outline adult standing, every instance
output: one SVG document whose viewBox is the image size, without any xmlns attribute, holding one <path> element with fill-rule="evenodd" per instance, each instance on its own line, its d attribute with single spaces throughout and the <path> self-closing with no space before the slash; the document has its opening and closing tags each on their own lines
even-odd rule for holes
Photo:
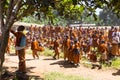
<svg viewBox="0 0 120 80">
<path fill-rule="evenodd" d="M 26 68 L 25 55 L 26 41 L 26 37 L 24 33 L 23 32 L 25 29 L 25 27 L 21 25 L 21 27 L 20 25 L 17 29 L 17 32 L 16 32 L 12 30 L 11 29 L 11 33 L 12 33 L 16 36 L 16 40 L 15 47 L 18 52 L 19 64 L 19 66 L 18 71 L 24 73 L 26 73 Z"/>
</svg>

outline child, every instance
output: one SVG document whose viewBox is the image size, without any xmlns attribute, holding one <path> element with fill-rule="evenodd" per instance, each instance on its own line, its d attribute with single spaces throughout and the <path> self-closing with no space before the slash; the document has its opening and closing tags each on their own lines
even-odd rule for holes
<svg viewBox="0 0 120 80">
<path fill-rule="evenodd" d="M 77 40 L 74 41 L 73 56 L 73 61 L 76 67 L 80 66 L 79 65 L 80 59 L 80 48 L 79 44 Z"/>
<path fill-rule="evenodd" d="M 54 42 L 54 49 L 55 53 L 53 57 L 55 60 L 57 55 L 59 60 L 59 53 L 60 55 L 59 48 L 60 45 L 59 40 L 57 36 L 56 39 Z"/>
<path fill-rule="evenodd" d="M 39 55 L 37 53 L 38 51 L 42 51 L 40 52 L 44 51 L 44 47 L 43 49 L 41 46 L 40 47 L 38 42 L 36 38 L 37 37 L 33 37 L 33 39 L 31 45 L 32 54 L 34 59 L 37 57 L 39 60 Z"/>
<path fill-rule="evenodd" d="M 92 51 L 90 55 L 89 53 L 89 58 L 92 64 L 92 69 L 95 69 L 93 68 L 98 67 L 98 69 L 101 69 L 102 67 L 100 63 L 98 62 L 97 58 L 96 51 Z"/>
</svg>

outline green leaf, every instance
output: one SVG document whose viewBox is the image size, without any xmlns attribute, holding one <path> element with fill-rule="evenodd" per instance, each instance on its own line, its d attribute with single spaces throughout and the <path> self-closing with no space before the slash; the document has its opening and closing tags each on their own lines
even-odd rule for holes
<svg viewBox="0 0 120 80">
<path fill-rule="evenodd" d="M 84 10 L 84 6 L 82 4 L 80 7 L 80 11 L 83 12 Z"/>
</svg>

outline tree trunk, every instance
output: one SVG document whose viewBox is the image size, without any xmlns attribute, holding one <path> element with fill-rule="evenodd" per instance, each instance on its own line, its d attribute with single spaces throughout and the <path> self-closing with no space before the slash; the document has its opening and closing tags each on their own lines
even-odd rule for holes
<svg viewBox="0 0 120 80">
<path fill-rule="evenodd" d="M 2 68 L 4 60 L 5 56 L 4 56 L 7 45 L 8 44 L 9 32 L 8 30 L 4 30 L 3 32 L 2 30 L 2 34 L 0 44 L 0 80 L 1 80 L 1 78 L 3 67 Z"/>
</svg>

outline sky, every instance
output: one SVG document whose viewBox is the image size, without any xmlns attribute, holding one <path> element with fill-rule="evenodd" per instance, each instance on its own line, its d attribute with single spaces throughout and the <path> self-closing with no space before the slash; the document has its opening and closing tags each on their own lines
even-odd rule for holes
<svg viewBox="0 0 120 80">
<path fill-rule="evenodd" d="M 99 15 L 99 12 L 103 10 L 98 8 L 96 10 L 96 14 Z"/>
</svg>

